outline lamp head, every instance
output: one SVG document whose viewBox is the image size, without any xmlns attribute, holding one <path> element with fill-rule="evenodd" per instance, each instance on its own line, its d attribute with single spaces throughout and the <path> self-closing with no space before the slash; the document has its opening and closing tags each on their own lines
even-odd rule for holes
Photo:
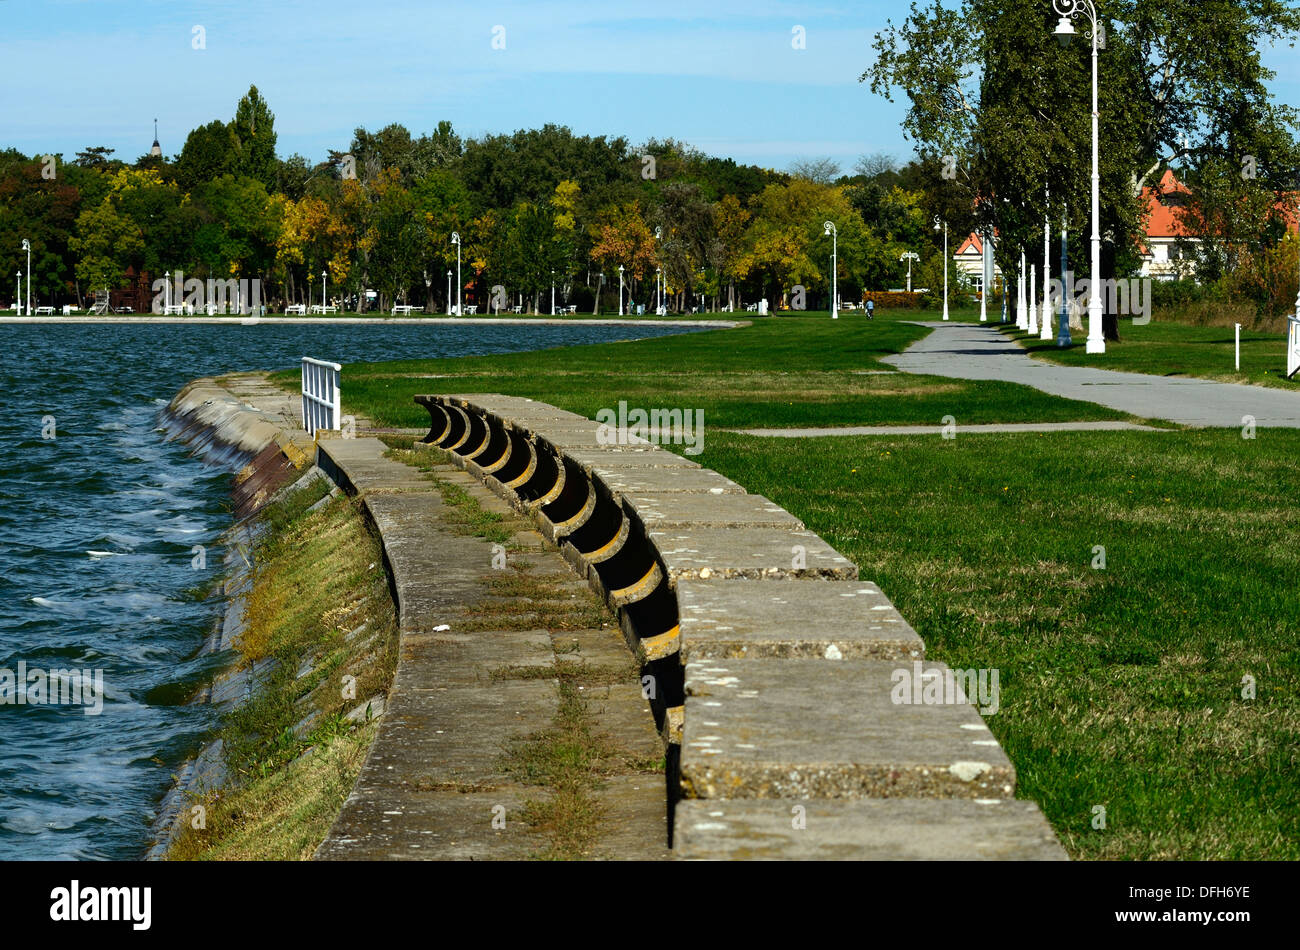
<svg viewBox="0 0 1300 950">
<path fill-rule="evenodd" d="M 451 243 L 458 246 L 461 242 L 459 233 L 453 230 L 451 237 Z"/>
<path fill-rule="evenodd" d="M 1063 47 L 1068 46 L 1077 33 L 1069 17 L 1065 16 L 1061 16 L 1055 29 L 1054 34 L 1059 44 Z"/>
<path fill-rule="evenodd" d="M 30 250 L 30 241 L 27 239 L 22 239 L 22 250 Z"/>
</svg>

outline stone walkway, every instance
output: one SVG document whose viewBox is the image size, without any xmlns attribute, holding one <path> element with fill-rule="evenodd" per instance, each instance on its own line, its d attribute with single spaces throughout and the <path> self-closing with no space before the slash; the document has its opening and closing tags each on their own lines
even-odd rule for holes
<svg viewBox="0 0 1300 950">
<path fill-rule="evenodd" d="M 1033 359 L 1015 342 L 1002 335 L 996 325 L 932 322 L 917 322 L 934 331 L 899 355 L 882 360 L 905 372 L 974 380 L 998 380 L 1031 386 L 1052 395 L 1096 403 L 1143 418 L 1165 420 L 1196 427 L 1243 427 L 1243 417 L 1252 416 L 1257 427 L 1300 427 L 1300 394 L 1268 388 L 1182 377 L 1164 377 L 1085 367 L 1069 367 Z M 1097 356 L 1098 365 L 1106 358 Z"/>
</svg>

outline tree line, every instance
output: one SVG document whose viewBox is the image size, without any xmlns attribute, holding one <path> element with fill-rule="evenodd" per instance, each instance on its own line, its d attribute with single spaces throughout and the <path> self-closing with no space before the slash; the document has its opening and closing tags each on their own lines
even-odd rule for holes
<svg viewBox="0 0 1300 950">
<path fill-rule="evenodd" d="M 621 265 L 625 300 L 653 307 L 659 277 L 669 310 L 683 311 L 702 301 L 715 309 L 768 298 L 774 307 L 798 285 L 806 289 L 807 306 L 828 305 L 832 244 L 822 225 L 831 220 L 838 230 L 838 286 L 842 298 L 902 285 L 904 250 L 922 254 L 916 285 L 942 286 L 941 234 L 933 228 L 925 191 L 926 168 L 916 162 L 903 166 L 883 155 L 865 157 L 846 175 L 829 159 L 807 160 L 783 172 L 712 157 L 670 138 L 633 147 L 625 138 L 580 136 L 558 125 L 464 139 L 445 121 L 419 136 L 397 123 L 373 132 L 358 127 L 350 143 L 315 164 L 300 155 L 277 156 L 274 113 L 253 86 L 228 121 L 218 119 L 193 129 L 174 158 L 146 155 L 128 164 L 100 145 L 64 158 L 0 151 L 0 266 L 27 272 L 21 240 L 31 240 L 31 288 L 39 303 L 84 305 L 94 292 L 178 272 L 200 280 L 259 279 L 264 300 L 276 305 L 320 302 L 323 282 L 330 298 L 357 306 L 374 289 L 379 310 L 398 302 L 440 312 L 456 301 L 454 232 L 460 234 L 463 302 L 486 308 L 499 285 L 511 304 L 545 312 L 554 282 L 558 302 L 586 309 L 615 308 Z"/>
</svg>

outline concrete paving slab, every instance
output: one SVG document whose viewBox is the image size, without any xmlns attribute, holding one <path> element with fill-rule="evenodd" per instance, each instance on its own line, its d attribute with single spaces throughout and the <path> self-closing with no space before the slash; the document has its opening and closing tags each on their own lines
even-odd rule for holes
<svg viewBox="0 0 1300 950">
<path fill-rule="evenodd" d="M 692 527 L 744 527 L 804 530 L 804 523 L 764 496 L 751 494 L 706 494 L 674 492 L 623 492 L 622 499 L 646 528 L 657 530 Z"/>
<path fill-rule="evenodd" d="M 364 494 L 382 492 L 431 492 L 434 486 L 411 466 L 382 457 L 388 446 L 376 438 L 355 439 L 330 439 L 317 442 L 317 463 L 328 476 L 351 494 Z"/>
<path fill-rule="evenodd" d="M 585 686 L 581 694 L 599 731 L 605 734 L 614 745 L 636 757 L 650 761 L 661 760 L 664 754 L 663 742 L 655 727 L 649 702 L 644 699 L 639 683 L 635 681 L 605 686 Z"/>
<path fill-rule="evenodd" d="M 907 860 L 1067 860 L 1066 854 L 1035 803 L 1008 799 L 963 800 L 891 799 L 874 800 L 730 801 L 685 800 L 676 805 L 674 857 L 685 860 L 847 860 L 870 861 Z M 796 817 L 802 817 L 803 828 L 795 828 Z"/>
<path fill-rule="evenodd" d="M 512 780 L 505 766 L 509 742 L 551 727 L 559 701 L 555 680 L 501 681 L 489 686 L 406 688 L 394 691 L 386 711 L 386 726 L 372 747 L 367 763 L 368 783 L 374 787 L 405 783 L 420 785 L 457 784 L 467 785 L 502 784 Z"/>
<path fill-rule="evenodd" d="M 435 494 L 411 493 L 391 495 L 377 494 L 367 496 L 366 508 L 380 533 L 398 609 L 399 624 L 403 631 L 430 629 L 454 619 L 463 604 L 472 603 L 482 595 L 483 577 L 491 568 L 491 547 L 481 539 L 453 535 L 439 524 L 441 502 Z"/>
<path fill-rule="evenodd" d="M 620 495 L 630 492 L 696 492 L 716 495 L 727 494 L 746 494 L 745 489 L 733 481 L 711 470 L 700 468 L 685 468 L 673 466 L 606 467 L 599 472 L 600 481 L 613 492 Z"/>
<path fill-rule="evenodd" d="M 358 787 L 349 797 L 335 826 L 314 857 L 320 860 L 524 860 L 545 848 L 545 838 L 532 830 L 521 814 L 527 799 L 540 797 L 537 789 L 506 785 L 481 791 L 403 789 L 399 791 Z M 493 821 L 502 815 L 505 827 L 493 828 Z"/>
<path fill-rule="evenodd" d="M 737 658 L 910 659 L 924 658 L 924 643 L 875 584 L 867 581 L 835 582 L 807 581 L 773 584 L 767 580 L 736 579 L 703 581 L 684 579 L 677 582 L 682 661 Z"/>
<path fill-rule="evenodd" d="M 816 534 L 805 530 L 736 527 L 732 528 L 694 527 L 647 531 L 647 536 L 658 552 L 671 580 L 747 577 L 756 579 L 775 580 L 799 578 L 857 579 L 857 567 L 837 552 Z"/>
<path fill-rule="evenodd" d="M 601 820 L 602 833 L 593 860 L 634 860 L 649 861 L 670 859 L 673 853 L 667 846 L 667 813 L 662 774 L 636 774 L 607 777 L 593 796 L 605 810 Z"/>
<path fill-rule="evenodd" d="M 521 631 L 502 630 L 462 633 L 453 631 L 410 633 L 402 637 L 400 663 L 396 681 L 404 688 L 426 688 L 431 684 L 446 686 L 490 686 L 501 672 L 508 669 L 527 669 L 540 674 L 546 669 L 553 669 L 555 657 L 550 636 L 545 630 Z"/>
<path fill-rule="evenodd" d="M 681 757 L 681 779 L 684 798 L 852 798 L 872 797 L 1001 798 L 1014 795 L 1015 769 L 970 703 L 896 703 L 895 670 L 912 682 L 914 664 L 866 660 L 737 659 L 721 661 L 697 661 L 686 666 L 686 704 Z M 943 682 L 948 668 L 942 663 L 923 663 L 920 672 Z"/>
</svg>

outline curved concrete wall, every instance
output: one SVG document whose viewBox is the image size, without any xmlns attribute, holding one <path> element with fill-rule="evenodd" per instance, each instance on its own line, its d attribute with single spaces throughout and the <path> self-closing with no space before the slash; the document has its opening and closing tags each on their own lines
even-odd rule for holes
<svg viewBox="0 0 1300 950">
<path fill-rule="evenodd" d="M 1014 801 L 1015 770 L 966 696 L 940 703 L 898 702 L 900 673 L 927 684 L 952 678 L 946 666 L 924 661 L 924 643 L 877 587 L 858 578 L 857 568 L 783 508 L 697 463 L 639 439 L 614 445 L 600 424 L 534 400 L 495 394 L 416 395 L 432 419 L 424 444 L 439 448 L 535 522 L 616 616 L 626 639 L 643 664 L 643 681 L 666 745 L 667 787 L 677 853 L 683 857 L 1063 858 L 1063 852 L 1034 804 Z"/>
</svg>

